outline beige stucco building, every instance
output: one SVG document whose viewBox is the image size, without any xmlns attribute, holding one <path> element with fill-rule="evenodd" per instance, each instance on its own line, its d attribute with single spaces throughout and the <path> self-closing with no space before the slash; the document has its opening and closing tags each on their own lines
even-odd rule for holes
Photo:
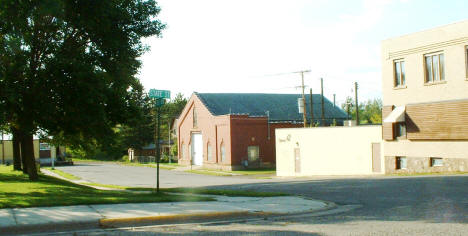
<svg viewBox="0 0 468 236">
<path fill-rule="evenodd" d="M 2 142 L 0 142 L 0 163 L 6 163 L 13 164 L 13 144 L 12 140 L 2 140 Z M 39 141 L 40 140 L 37 139 L 33 140 L 34 150 L 34 156 L 38 159 L 40 155 L 40 146 Z"/>
<path fill-rule="evenodd" d="M 382 41 L 383 116 L 383 148 L 386 173 L 403 172 L 464 171 L 468 171 L 468 55 L 467 51 L 468 41 L 468 21 L 465 21 Z"/>
<path fill-rule="evenodd" d="M 37 161 L 42 164 L 51 164 L 51 158 L 57 158 L 65 155 L 66 147 L 62 146 L 56 147 L 40 141 L 39 139 L 34 139 L 33 142 L 34 155 Z M 13 141 L 8 139 L 9 140 L 1 140 L 0 145 L 0 163 L 5 164 L 13 164 Z"/>
<path fill-rule="evenodd" d="M 383 164 L 381 154 L 382 130 L 380 125 L 367 125 L 363 126 L 343 127 L 290 128 L 276 129 L 277 176 L 298 176 L 321 175 L 360 175 L 379 174 L 383 173 Z"/>
</svg>

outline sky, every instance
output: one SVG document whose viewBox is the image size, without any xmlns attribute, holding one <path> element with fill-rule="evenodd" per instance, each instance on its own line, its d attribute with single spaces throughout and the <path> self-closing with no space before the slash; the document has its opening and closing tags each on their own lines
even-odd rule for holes
<svg viewBox="0 0 468 236">
<path fill-rule="evenodd" d="M 301 74 L 291 72 L 310 70 L 304 77 L 307 94 L 311 87 L 314 94 L 320 93 L 320 77 L 324 82 L 324 94 L 331 101 L 335 93 L 337 104 L 341 103 L 349 96 L 354 96 L 354 82 L 358 82 L 359 101 L 382 97 L 380 42 L 383 40 L 468 19 L 468 4 L 463 0 L 263 0 L 158 0 L 158 5 L 162 8 L 158 18 L 167 25 L 161 36 L 144 39 L 144 43 L 150 46 L 150 50 L 139 59 L 144 63 L 138 76 L 147 90 L 152 88 L 170 90 L 173 97 L 177 92 L 189 97 L 193 92 L 214 93 L 301 93 Z"/>
</svg>

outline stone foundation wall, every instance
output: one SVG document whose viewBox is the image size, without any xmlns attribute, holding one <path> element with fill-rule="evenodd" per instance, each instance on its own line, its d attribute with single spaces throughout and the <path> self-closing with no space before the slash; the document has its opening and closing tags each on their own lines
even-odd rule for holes
<svg viewBox="0 0 468 236">
<path fill-rule="evenodd" d="M 431 166 L 431 158 L 427 157 L 406 157 L 407 163 L 407 169 L 396 169 L 396 156 L 385 156 L 385 174 L 400 173 L 418 173 L 441 172 L 463 172 L 468 171 L 468 158 L 442 158 L 443 162 L 443 166 Z"/>
</svg>

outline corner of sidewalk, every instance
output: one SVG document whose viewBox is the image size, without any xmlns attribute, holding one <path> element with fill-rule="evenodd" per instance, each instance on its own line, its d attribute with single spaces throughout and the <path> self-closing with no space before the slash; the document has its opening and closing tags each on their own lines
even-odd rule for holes
<svg viewBox="0 0 468 236">
<path fill-rule="evenodd" d="M 330 210 L 337 207 L 334 203 L 330 202 L 322 201 L 296 196 L 289 196 L 285 197 L 266 197 L 258 198 L 228 197 L 229 200 L 224 197 L 224 201 L 214 202 L 190 203 L 166 203 L 169 205 L 162 205 L 162 203 L 121 204 L 82 206 L 36 208 L 32 208 L 28 210 L 21 209 L 23 215 L 28 215 L 27 210 L 32 213 L 31 219 L 23 221 L 31 224 L 19 224 L 4 226 L 0 227 L 0 235 L 21 234 L 25 234 L 37 232 L 58 232 L 87 229 L 108 228 L 149 225 L 173 224 L 201 222 L 212 220 L 220 221 L 243 220 L 254 218 L 289 215 L 295 215 Z M 49 221 L 41 219 L 35 223 L 33 219 L 35 215 L 38 211 L 49 212 L 52 218 L 56 210 L 62 214 L 68 210 L 74 212 L 81 211 L 82 215 L 60 221 L 54 220 Z M 273 203 L 276 207 L 270 207 Z M 10 209 L 13 211 L 19 209 Z M 179 208 L 175 207 L 179 204 Z"/>
<path fill-rule="evenodd" d="M 264 199 L 287 198 L 282 205 L 288 205 L 285 203 L 290 203 L 291 198 L 301 199 L 306 201 L 313 202 L 313 207 L 306 208 L 299 210 L 285 210 L 285 209 L 277 211 L 271 210 L 241 209 L 230 211 L 222 211 L 225 209 L 218 209 L 214 211 L 198 212 L 187 213 L 182 211 L 175 214 L 162 214 L 147 216 L 121 217 L 100 218 L 99 223 L 100 227 L 107 228 L 118 227 L 135 226 L 149 224 L 159 225 L 162 224 L 178 223 L 203 222 L 210 220 L 222 221 L 226 221 L 240 219 L 258 218 L 275 216 L 296 215 L 325 211 L 337 208 L 336 203 L 313 199 L 301 196 L 288 197 L 264 197 L 250 198 L 253 199 Z M 229 197 L 223 196 L 220 198 L 236 199 L 240 197 Z M 236 202 L 241 204 L 242 201 L 237 200 L 228 202 L 232 203 Z"/>
</svg>

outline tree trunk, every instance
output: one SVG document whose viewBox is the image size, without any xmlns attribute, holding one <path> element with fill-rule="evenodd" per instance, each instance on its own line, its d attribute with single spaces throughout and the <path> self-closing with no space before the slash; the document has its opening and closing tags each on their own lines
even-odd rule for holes
<svg viewBox="0 0 468 236">
<path fill-rule="evenodd" d="M 60 147 L 58 144 L 55 149 L 56 149 L 55 152 L 55 160 L 61 160 Z"/>
<path fill-rule="evenodd" d="M 12 137 L 13 149 L 13 166 L 14 170 L 22 170 L 21 165 L 20 143 L 20 138 L 17 129 L 11 127 L 11 131 L 13 138 Z"/>
<path fill-rule="evenodd" d="M 30 180 L 34 181 L 38 180 L 38 175 L 35 158 L 34 153 L 33 136 L 32 134 L 28 134 L 23 136 L 24 138 L 24 143 L 25 143 L 23 151 L 24 155 L 22 156 L 26 159 L 27 167 L 27 171 Z"/>
<path fill-rule="evenodd" d="M 22 169 L 23 173 L 28 174 L 28 166 L 26 154 L 25 149 L 26 151 L 27 140 L 25 137 L 24 133 L 22 131 L 18 130 L 18 134 L 20 145 L 20 154 L 22 165 Z"/>
</svg>

